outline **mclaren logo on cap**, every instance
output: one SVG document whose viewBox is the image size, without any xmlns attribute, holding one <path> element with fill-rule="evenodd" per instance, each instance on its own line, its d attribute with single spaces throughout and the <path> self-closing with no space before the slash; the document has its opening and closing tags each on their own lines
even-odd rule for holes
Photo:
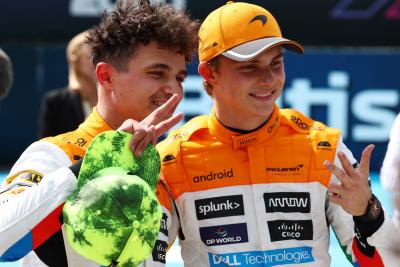
<svg viewBox="0 0 400 267">
<path fill-rule="evenodd" d="M 267 21 L 267 17 L 264 15 L 258 15 L 254 17 L 249 23 L 251 23 L 258 20 L 261 21 L 261 22 L 263 26 L 265 25 Z"/>
</svg>

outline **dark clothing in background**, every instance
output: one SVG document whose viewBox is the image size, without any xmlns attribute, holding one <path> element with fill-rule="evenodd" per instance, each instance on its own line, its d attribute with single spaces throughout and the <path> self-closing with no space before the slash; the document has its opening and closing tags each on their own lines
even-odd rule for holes
<svg viewBox="0 0 400 267">
<path fill-rule="evenodd" d="M 39 139 L 50 136 L 54 136 L 74 130 L 84 121 L 85 117 L 79 93 L 75 91 L 69 90 L 66 88 L 62 88 L 46 92 L 43 97 L 40 110 L 39 119 L 38 135 Z"/>
</svg>

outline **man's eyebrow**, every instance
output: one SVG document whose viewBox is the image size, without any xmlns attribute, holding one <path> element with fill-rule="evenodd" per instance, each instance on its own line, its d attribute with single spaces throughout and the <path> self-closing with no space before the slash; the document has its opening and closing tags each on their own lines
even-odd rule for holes
<svg viewBox="0 0 400 267">
<path fill-rule="evenodd" d="M 150 65 L 145 68 L 148 69 L 160 69 L 170 71 L 173 69 L 167 64 L 160 63 L 156 63 L 151 65 Z M 186 78 L 187 74 L 187 71 L 183 69 L 179 71 L 178 72 L 179 75 L 184 75 Z"/>
<path fill-rule="evenodd" d="M 146 66 L 146 69 L 161 69 L 170 70 L 172 69 L 169 65 L 161 63 L 156 63 L 152 64 L 148 66 Z"/>
<path fill-rule="evenodd" d="M 276 58 L 283 57 L 285 53 L 284 51 L 281 51 L 278 55 L 273 58 L 275 59 Z"/>
</svg>

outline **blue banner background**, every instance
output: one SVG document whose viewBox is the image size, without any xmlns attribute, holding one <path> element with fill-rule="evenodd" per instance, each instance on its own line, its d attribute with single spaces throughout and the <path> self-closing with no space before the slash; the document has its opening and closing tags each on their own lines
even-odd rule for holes
<svg viewBox="0 0 400 267">
<path fill-rule="evenodd" d="M 371 168 L 375 171 L 379 171 L 386 149 L 390 128 L 395 116 L 400 109 L 400 81 L 398 71 L 398 65 L 400 61 L 400 50 L 368 50 L 312 49 L 306 48 L 306 54 L 301 56 L 288 52 L 285 59 L 286 77 L 286 84 L 279 106 L 297 108 L 304 113 L 333 127 L 338 127 L 343 131 L 346 145 L 354 152 L 355 158 L 359 158 L 362 150 L 367 144 L 374 143 L 376 147 L 372 157 Z M 48 45 L 32 43 L 23 45 L 11 44 L 2 47 L 10 56 L 14 65 L 15 82 L 9 95 L 0 105 L 0 120 L 2 124 L 0 135 L 1 144 L 0 165 L 6 165 L 14 162 L 22 151 L 37 138 L 37 120 L 41 97 L 45 91 L 65 86 L 67 82 L 67 67 L 65 57 L 65 45 L 61 44 Z M 185 97 L 178 110 L 185 112 L 185 121 L 196 115 L 208 113 L 211 108 L 211 99 L 202 88 L 201 79 L 197 72 L 197 62 L 193 61 L 188 67 L 188 77 L 184 83 Z"/>
</svg>

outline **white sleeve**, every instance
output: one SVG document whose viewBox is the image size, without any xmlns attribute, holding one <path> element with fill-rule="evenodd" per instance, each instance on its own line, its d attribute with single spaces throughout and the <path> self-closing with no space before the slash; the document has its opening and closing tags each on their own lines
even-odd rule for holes
<svg viewBox="0 0 400 267">
<path fill-rule="evenodd" d="M 74 175 L 68 167 L 72 164 L 65 152 L 55 145 L 50 142 L 39 141 L 32 144 L 21 156 L 12 169 L 0 188 L 0 259 L 6 260 L 8 256 L 4 254 L 24 237 L 30 233 L 44 218 L 61 205 L 76 188 L 77 181 Z M 20 249 L 29 251 L 33 249 L 26 247 Z"/>
<path fill-rule="evenodd" d="M 348 256 L 353 255 L 352 250 L 352 245 L 354 234 L 354 224 L 353 220 L 352 215 L 343 210 L 341 206 L 330 202 L 327 195 L 326 203 L 327 201 L 326 210 L 326 214 L 328 221 L 331 225 L 334 232 L 340 244 L 345 251 Z M 355 159 L 352 153 L 346 146 L 341 139 L 338 143 L 337 149 L 335 154 L 334 163 L 337 166 L 341 168 L 341 163 L 337 155 L 339 151 L 343 152 L 349 160 L 352 165 L 357 164 L 357 160 Z M 331 182 L 335 183 L 339 183 L 339 181 L 333 173 L 331 177 Z M 352 256 L 352 257 L 354 261 L 354 256 Z"/>
<path fill-rule="evenodd" d="M 400 192 L 400 113 L 396 118 L 391 130 L 390 137 L 386 154 L 382 165 L 380 177 L 383 187 L 387 190 L 395 192 Z"/>
<path fill-rule="evenodd" d="M 380 255 L 385 266 L 397 266 L 400 262 L 400 233 L 399 228 L 397 228 L 395 224 L 393 219 L 392 219 L 385 210 L 385 219 L 382 225 L 372 236 L 367 238 L 368 244 L 375 247 Z"/>
</svg>

